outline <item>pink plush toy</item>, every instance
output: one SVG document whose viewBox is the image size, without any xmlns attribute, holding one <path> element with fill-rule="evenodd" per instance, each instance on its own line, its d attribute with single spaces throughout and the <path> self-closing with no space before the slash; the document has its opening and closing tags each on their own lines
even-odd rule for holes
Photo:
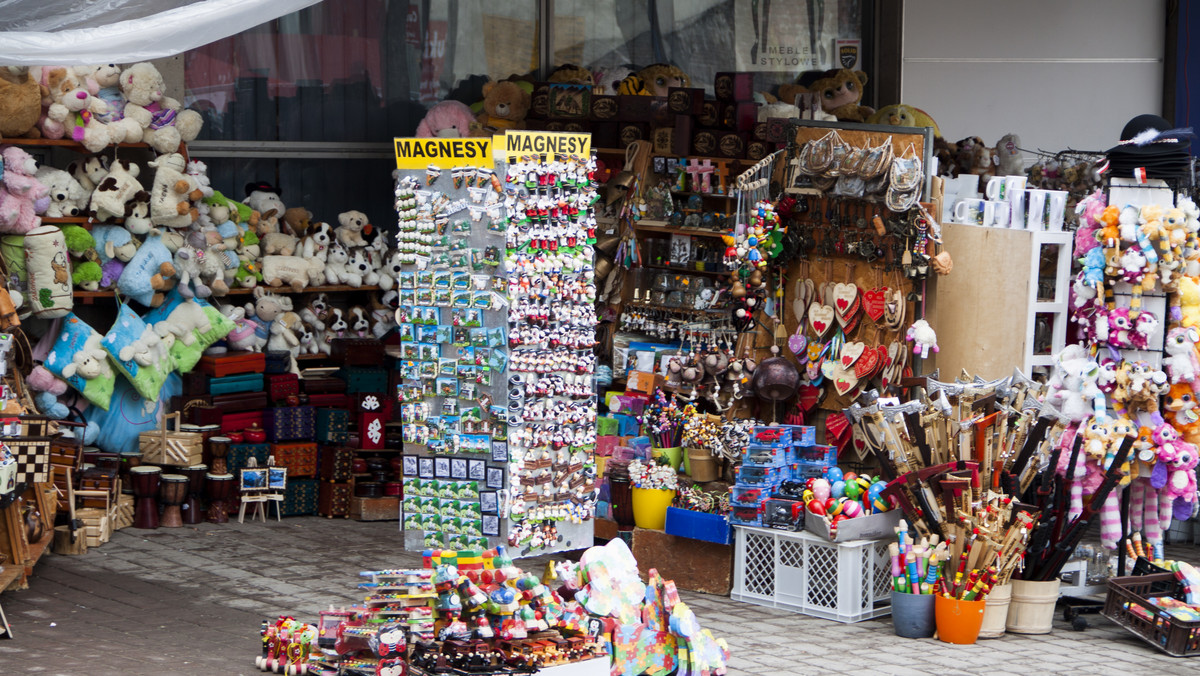
<svg viewBox="0 0 1200 676">
<path fill-rule="evenodd" d="M 468 106 L 458 101 L 449 100 L 438 103 L 431 107 L 416 129 L 416 137 L 423 137 L 461 138 L 470 136 L 470 125 L 476 121 L 474 115 Z"/>
<path fill-rule="evenodd" d="M 1079 220 L 1080 224 L 1075 236 L 1075 255 L 1079 257 L 1085 256 L 1088 251 L 1099 245 L 1094 233 L 1101 227 L 1099 217 L 1107 205 L 1107 198 L 1102 191 L 1098 190 L 1082 200 L 1079 205 L 1082 209 Z"/>
<path fill-rule="evenodd" d="M 1172 426 L 1162 425 L 1155 431 L 1155 440 L 1159 442 L 1158 457 L 1151 478 L 1151 485 L 1160 491 L 1160 525 L 1164 530 L 1169 527 L 1171 518 L 1183 520 L 1191 517 L 1195 506 L 1197 486 L 1195 468 L 1200 462 L 1200 452 L 1195 445 L 1182 441 Z"/>
<path fill-rule="evenodd" d="M 48 189 L 35 178 L 37 167 L 35 160 L 27 153 L 18 147 L 12 146 L 3 150 L 2 156 L 4 161 L 3 188 L 0 192 L 0 232 L 12 234 L 24 234 L 40 226 L 41 220 L 37 214 L 45 211 L 49 204 Z"/>
</svg>

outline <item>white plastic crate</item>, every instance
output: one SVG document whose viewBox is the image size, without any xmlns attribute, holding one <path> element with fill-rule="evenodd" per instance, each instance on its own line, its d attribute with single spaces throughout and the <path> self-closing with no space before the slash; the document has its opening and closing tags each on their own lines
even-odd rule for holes
<svg viewBox="0 0 1200 676">
<path fill-rule="evenodd" d="M 732 599 L 753 604 L 784 609 L 804 614 L 847 623 L 856 622 L 890 614 L 891 575 L 887 540 L 871 541 L 861 540 L 844 543 L 832 543 L 806 532 L 791 532 L 737 526 L 736 530 L 736 554 Z"/>
</svg>

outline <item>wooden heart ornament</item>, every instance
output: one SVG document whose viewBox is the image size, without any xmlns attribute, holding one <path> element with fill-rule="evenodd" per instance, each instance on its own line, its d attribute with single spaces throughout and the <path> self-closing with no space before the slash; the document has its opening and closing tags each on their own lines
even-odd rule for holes
<svg viewBox="0 0 1200 676">
<path fill-rule="evenodd" d="M 839 283 L 834 286 L 834 307 L 839 316 L 845 317 L 851 315 L 860 292 L 854 283 Z"/>
<path fill-rule="evenodd" d="M 835 319 L 835 312 L 834 308 L 828 305 L 820 304 L 814 304 L 809 309 L 808 313 L 809 323 L 815 334 L 819 337 L 825 335 L 834 323 Z"/>
<path fill-rule="evenodd" d="M 866 380 L 871 378 L 879 371 L 883 364 L 879 353 L 876 349 L 873 348 L 864 350 L 859 358 L 854 364 L 854 371 L 856 376 L 861 380 Z"/>
<path fill-rule="evenodd" d="M 840 364 L 831 362 L 826 363 L 833 363 L 832 373 L 829 377 L 839 395 L 845 396 L 857 387 L 859 380 L 852 369 L 843 369 Z"/>
<path fill-rule="evenodd" d="M 876 287 L 876 288 L 864 291 L 862 294 L 864 310 L 867 315 L 873 321 L 877 322 L 884 316 L 886 299 L 887 287 Z"/>
<path fill-rule="evenodd" d="M 864 343 L 860 342 L 851 342 L 843 345 L 840 355 L 840 362 L 842 367 L 848 369 L 858 361 L 864 354 L 866 347 Z"/>
</svg>

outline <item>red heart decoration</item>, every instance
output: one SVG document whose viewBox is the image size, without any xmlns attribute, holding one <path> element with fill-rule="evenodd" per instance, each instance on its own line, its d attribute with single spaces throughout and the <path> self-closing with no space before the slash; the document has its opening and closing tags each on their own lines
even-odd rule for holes
<svg viewBox="0 0 1200 676">
<path fill-rule="evenodd" d="M 888 287 L 879 287 L 863 292 L 862 296 L 864 308 L 866 313 L 872 320 L 877 322 L 883 317 L 885 310 L 885 295 Z"/>
<path fill-rule="evenodd" d="M 823 334 L 827 328 L 825 322 L 818 320 L 813 320 L 812 323 L 813 327 L 819 334 Z"/>
<path fill-rule="evenodd" d="M 835 303 L 839 310 L 845 311 L 848 304 L 846 299 L 842 298 L 838 298 L 840 299 L 836 299 Z"/>
<path fill-rule="evenodd" d="M 855 375 L 862 381 L 874 376 L 882 364 L 880 360 L 878 352 L 874 349 L 866 349 L 861 355 L 855 363 L 854 367 Z"/>
</svg>

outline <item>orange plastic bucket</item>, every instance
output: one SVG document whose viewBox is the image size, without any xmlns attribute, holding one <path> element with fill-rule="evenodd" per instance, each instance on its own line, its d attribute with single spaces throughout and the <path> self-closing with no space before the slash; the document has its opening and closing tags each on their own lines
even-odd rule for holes
<svg viewBox="0 0 1200 676">
<path fill-rule="evenodd" d="M 935 614 L 938 637 L 941 641 L 954 644 L 973 644 L 977 641 L 982 625 L 987 600 L 969 601 L 948 598 L 938 595 L 935 602 Z"/>
</svg>

